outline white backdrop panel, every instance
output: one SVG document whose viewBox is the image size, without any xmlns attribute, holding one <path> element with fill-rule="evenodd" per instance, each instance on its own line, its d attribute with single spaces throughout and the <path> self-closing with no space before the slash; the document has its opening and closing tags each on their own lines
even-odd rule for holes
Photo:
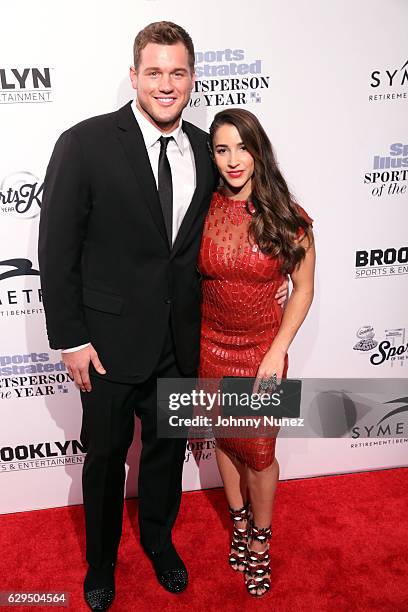
<svg viewBox="0 0 408 612">
<path fill-rule="evenodd" d="M 377 343 L 388 341 L 392 347 L 406 346 L 407 315 L 403 298 L 408 270 L 405 262 L 407 181 L 401 172 L 408 163 L 406 108 L 408 87 L 406 33 L 408 6 L 403 0 L 345 0 L 295 0 L 291 3 L 238 0 L 234 7 L 211 0 L 199 6 L 183 0 L 171 3 L 163 0 L 67 2 L 17 0 L 2 7 L 3 22 L 16 26 L 3 28 L 0 44 L 0 116 L 2 141 L 0 167 L 0 408 L 1 412 L 0 513 L 77 503 L 81 502 L 80 478 L 83 455 L 79 440 L 81 411 L 78 393 L 67 378 L 58 353 L 48 348 L 41 302 L 36 249 L 42 180 L 55 140 L 63 130 L 86 117 L 114 110 L 134 97 L 128 78 L 134 35 L 149 22 L 166 19 L 182 24 L 194 38 L 199 69 L 219 76 L 199 76 L 198 90 L 184 116 L 206 129 L 216 112 L 230 103 L 242 105 L 256 113 L 269 134 L 284 174 L 297 198 L 314 219 L 317 254 L 316 294 L 312 309 L 290 351 L 290 375 L 298 377 L 406 377 L 407 353 L 374 366 L 370 362 L 371 352 L 353 350 L 360 327 L 370 325 Z M 353 446 L 351 440 L 284 440 L 277 441 L 282 479 L 406 465 L 406 442 L 375 446 L 372 440 L 357 440 L 365 446 Z M 191 441 L 186 451 L 183 487 L 187 490 L 220 485 L 211 441 Z M 127 495 L 136 494 L 138 431 L 128 459 Z M 375 156 L 389 159 L 377 163 L 401 165 L 399 176 L 378 176 L 375 183 L 363 181 L 373 181 Z M 356 267 L 356 251 L 388 251 L 370 265 Z M 247 75 L 234 75 L 227 57 L 236 56 L 236 65 L 247 65 Z M 231 89 L 234 77 L 241 79 L 236 90 L 222 93 L 220 79 Z"/>
</svg>

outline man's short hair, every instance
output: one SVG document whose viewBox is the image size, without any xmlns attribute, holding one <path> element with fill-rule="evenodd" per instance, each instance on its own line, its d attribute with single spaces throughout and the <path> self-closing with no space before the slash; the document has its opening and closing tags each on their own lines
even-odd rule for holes
<svg viewBox="0 0 408 612">
<path fill-rule="evenodd" d="M 180 26 L 172 22 L 165 21 L 151 23 L 138 33 L 135 39 L 133 48 L 134 56 L 134 66 L 137 72 L 140 63 L 141 53 L 148 43 L 153 43 L 165 45 L 172 45 L 182 41 L 188 52 L 188 59 L 190 70 L 193 74 L 194 71 L 195 57 L 193 41 L 188 33 Z"/>
</svg>

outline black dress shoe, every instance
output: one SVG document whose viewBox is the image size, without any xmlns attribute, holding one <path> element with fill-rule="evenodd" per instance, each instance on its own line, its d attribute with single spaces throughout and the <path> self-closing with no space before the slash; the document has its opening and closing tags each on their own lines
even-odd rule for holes
<svg viewBox="0 0 408 612">
<path fill-rule="evenodd" d="M 112 603 L 114 599 L 115 593 L 113 589 L 109 588 L 103 588 L 99 589 L 95 589 L 84 593 L 84 597 L 86 602 L 92 611 L 97 611 L 101 612 L 108 610 Z"/>
<path fill-rule="evenodd" d="M 104 568 L 97 568 L 89 567 L 84 583 L 84 598 L 91 610 L 100 612 L 107 610 L 111 605 L 115 596 L 114 571 L 114 564 L 112 564 Z"/>
<path fill-rule="evenodd" d="M 156 573 L 157 578 L 160 584 L 168 591 L 172 593 L 180 593 L 184 591 L 188 584 L 188 574 L 185 565 L 172 544 L 164 551 L 159 553 L 145 549 L 147 554 L 151 560 Z"/>
</svg>

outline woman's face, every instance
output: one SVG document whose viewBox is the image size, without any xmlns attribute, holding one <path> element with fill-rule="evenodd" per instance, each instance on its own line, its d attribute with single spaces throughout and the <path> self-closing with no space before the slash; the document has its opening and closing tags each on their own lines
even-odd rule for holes
<svg viewBox="0 0 408 612">
<path fill-rule="evenodd" d="M 213 146 L 215 161 L 227 189 L 230 193 L 227 194 L 239 199 L 245 199 L 250 196 L 252 189 L 252 178 L 254 171 L 254 159 L 246 148 L 236 127 L 230 124 L 224 124 L 217 129 L 214 135 Z"/>
</svg>

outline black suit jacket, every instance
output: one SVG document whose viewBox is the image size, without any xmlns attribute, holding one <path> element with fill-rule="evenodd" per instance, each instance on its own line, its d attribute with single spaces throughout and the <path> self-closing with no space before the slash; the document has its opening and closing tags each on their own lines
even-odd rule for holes
<svg viewBox="0 0 408 612">
<path fill-rule="evenodd" d="M 91 341 L 107 371 L 106 379 L 125 382 L 141 382 L 152 373 L 159 359 L 170 320 L 173 331 L 177 358 L 181 370 L 188 375 L 196 369 L 199 357 L 200 311 L 200 284 L 196 266 L 203 224 L 216 183 L 216 172 L 208 152 L 208 134 L 184 120 L 183 128 L 189 139 L 194 153 L 196 169 L 196 189 L 172 249 L 169 246 L 155 181 L 142 135 L 129 103 L 118 111 L 86 120 L 64 132 L 57 141 L 45 177 L 39 236 L 39 257 L 43 297 L 50 347 L 56 349 L 73 347 Z"/>
</svg>

